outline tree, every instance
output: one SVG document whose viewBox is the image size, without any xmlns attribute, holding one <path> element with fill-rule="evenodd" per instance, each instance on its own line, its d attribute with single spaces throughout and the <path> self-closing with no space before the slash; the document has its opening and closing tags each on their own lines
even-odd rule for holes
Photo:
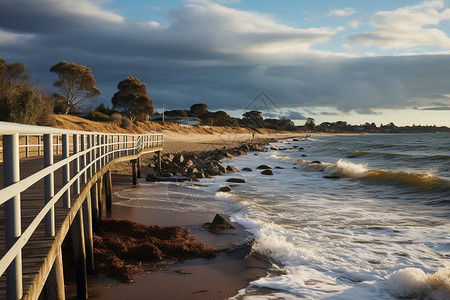
<svg viewBox="0 0 450 300">
<path fill-rule="evenodd" d="M 53 85 L 59 90 L 60 94 L 57 94 L 59 99 L 63 104 L 65 109 L 64 113 L 68 114 L 72 108 L 91 102 L 93 97 L 101 95 L 101 91 L 95 87 L 95 80 L 90 68 L 73 63 L 69 63 L 65 61 L 61 61 L 50 68 L 50 72 L 56 73 L 60 80 L 55 81 Z"/>
<path fill-rule="evenodd" d="M 7 63 L 4 59 L 0 57 L 0 120 L 10 122 L 29 124 L 49 125 L 50 121 L 50 115 L 53 110 L 52 104 L 48 97 L 35 85 L 29 82 L 29 72 L 25 65 L 21 62 L 11 63 Z"/>
<path fill-rule="evenodd" d="M 173 110 L 167 111 L 165 112 L 165 116 L 170 117 L 188 117 L 188 112 L 185 110 L 179 110 L 175 109 Z"/>
<path fill-rule="evenodd" d="M 315 120 L 316 119 L 308 117 L 306 121 L 304 127 L 305 125 L 305 128 L 310 130 L 314 130 L 315 126 L 316 126 L 315 124 Z"/>
<path fill-rule="evenodd" d="M 261 112 L 257 111 L 248 111 L 250 112 L 245 112 L 243 115 L 243 122 L 249 126 L 258 127 L 262 127 L 263 125 L 263 117 L 261 116 Z"/>
<path fill-rule="evenodd" d="M 207 105 L 202 103 L 197 103 L 199 104 L 195 104 L 190 107 L 190 116 L 197 117 L 198 117 L 202 114 L 206 112 L 207 112 Z"/>
<path fill-rule="evenodd" d="M 145 84 L 140 82 L 138 78 L 132 77 L 131 76 L 121 81 L 118 85 L 118 89 L 119 91 L 115 93 L 112 99 L 113 108 L 117 108 L 123 110 L 125 114 L 130 120 L 134 121 L 139 117 L 143 118 L 144 114 L 153 115 L 154 112 L 153 103 L 151 99 L 147 93 L 147 88 Z"/>
</svg>

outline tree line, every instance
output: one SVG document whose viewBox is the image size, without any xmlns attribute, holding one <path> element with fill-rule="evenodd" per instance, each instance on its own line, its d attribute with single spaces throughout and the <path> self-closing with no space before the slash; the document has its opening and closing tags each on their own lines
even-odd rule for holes
<svg viewBox="0 0 450 300">
<path fill-rule="evenodd" d="M 22 62 L 9 63 L 0 57 L 0 120 L 5 121 L 29 124 L 47 125 L 50 121 L 50 114 L 55 113 L 69 114 L 75 112 L 84 105 L 94 102 L 95 98 L 101 95 L 101 91 L 95 86 L 96 82 L 90 68 L 78 64 L 61 61 L 51 67 L 49 71 L 56 74 L 58 78 L 53 84 L 58 92 L 49 95 L 36 83 L 32 82 L 28 70 Z M 131 121 L 142 119 L 144 115 L 152 115 L 154 112 L 152 99 L 147 93 L 147 86 L 136 78 L 131 76 L 120 81 L 117 87 L 118 91 L 112 96 L 113 112 L 122 114 Z"/>
</svg>

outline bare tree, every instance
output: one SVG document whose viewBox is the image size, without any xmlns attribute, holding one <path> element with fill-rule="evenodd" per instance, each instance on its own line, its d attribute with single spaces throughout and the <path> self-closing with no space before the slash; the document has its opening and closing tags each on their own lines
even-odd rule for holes
<svg viewBox="0 0 450 300">
<path fill-rule="evenodd" d="M 50 72 L 55 72 L 60 79 L 54 82 L 54 86 L 58 89 L 60 93 L 55 95 L 64 106 L 65 114 L 67 114 L 75 107 L 91 102 L 93 97 L 101 95 L 101 91 L 95 87 L 95 80 L 90 68 L 73 63 L 69 63 L 65 61 L 62 61 L 50 68 Z"/>
</svg>

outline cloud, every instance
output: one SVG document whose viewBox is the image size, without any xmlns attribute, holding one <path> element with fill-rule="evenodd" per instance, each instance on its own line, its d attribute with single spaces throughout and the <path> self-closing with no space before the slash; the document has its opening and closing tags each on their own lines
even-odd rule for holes
<svg viewBox="0 0 450 300">
<path fill-rule="evenodd" d="M 366 46 L 377 45 L 384 49 L 406 49 L 416 47 L 431 47 L 435 46 L 443 48 L 450 48 L 450 38 L 441 30 L 437 26 L 443 21 L 450 19 L 450 9 L 445 9 L 444 1 L 440 0 L 433 0 L 431 1 L 425 1 L 420 4 L 401 8 L 391 11 L 382 11 L 378 12 L 371 17 L 370 23 L 375 30 L 371 32 L 353 34 L 349 36 L 350 40 Z"/>
<path fill-rule="evenodd" d="M 430 110 L 439 111 L 450 110 L 450 106 L 439 106 L 437 107 L 433 107 L 423 108 L 418 109 L 420 110 Z"/>
<path fill-rule="evenodd" d="M 82 1 L 61 1 L 51 0 L 31 1 L 20 0 L 16 1 L 0 1 L 0 39 L 8 36 L 8 42 L 0 42 L 0 54 L 8 61 L 22 61 L 30 68 L 33 76 L 38 77 L 50 89 L 56 77 L 48 69 L 62 59 L 91 67 L 101 93 L 100 100 L 109 105 L 119 81 L 129 76 L 135 76 L 147 84 L 149 93 L 157 108 L 163 103 L 172 108 L 187 108 L 194 103 L 204 102 L 212 109 L 245 109 L 260 91 L 267 91 L 281 111 L 301 111 L 310 115 L 308 107 L 334 107 L 343 112 L 353 111 L 370 112 L 376 108 L 424 107 L 450 93 L 448 82 L 450 71 L 444 67 L 450 65 L 450 55 L 387 57 L 350 57 L 325 51 L 312 50 L 318 44 L 328 42 L 336 33 L 336 29 L 322 28 L 296 28 L 279 23 L 267 15 L 233 9 L 209 2 L 190 4 L 171 10 L 164 22 L 134 22 L 105 10 L 94 2 Z M 92 10 L 87 13 L 83 10 L 87 8 Z"/>
<path fill-rule="evenodd" d="M 340 17 L 345 17 L 350 16 L 358 12 L 354 9 L 349 7 L 348 8 L 342 9 L 334 9 L 330 10 L 329 16 Z"/>
<path fill-rule="evenodd" d="M 287 119 L 296 120 L 306 120 L 306 117 L 302 115 L 302 114 L 297 111 L 289 110 L 285 116 Z"/>
</svg>

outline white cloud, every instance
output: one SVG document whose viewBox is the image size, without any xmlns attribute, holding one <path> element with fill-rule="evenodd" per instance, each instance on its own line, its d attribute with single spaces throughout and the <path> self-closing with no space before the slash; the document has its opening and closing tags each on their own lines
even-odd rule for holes
<svg viewBox="0 0 450 300">
<path fill-rule="evenodd" d="M 440 0 L 434 1 L 426 1 L 418 5 L 405 7 L 392 11 L 382 11 L 378 12 L 371 17 L 370 23 L 376 31 L 351 35 L 348 39 L 366 45 L 377 45 L 384 49 L 405 49 L 417 47 L 431 47 L 435 46 L 443 48 L 450 48 L 450 39 L 447 34 L 437 27 L 441 21 L 450 20 L 450 9 L 445 9 L 444 1 Z"/>
<path fill-rule="evenodd" d="M 348 8 L 342 9 L 334 9 L 330 10 L 329 16 L 340 17 L 345 17 L 350 16 L 358 12 L 354 9 L 349 7 Z"/>
</svg>

